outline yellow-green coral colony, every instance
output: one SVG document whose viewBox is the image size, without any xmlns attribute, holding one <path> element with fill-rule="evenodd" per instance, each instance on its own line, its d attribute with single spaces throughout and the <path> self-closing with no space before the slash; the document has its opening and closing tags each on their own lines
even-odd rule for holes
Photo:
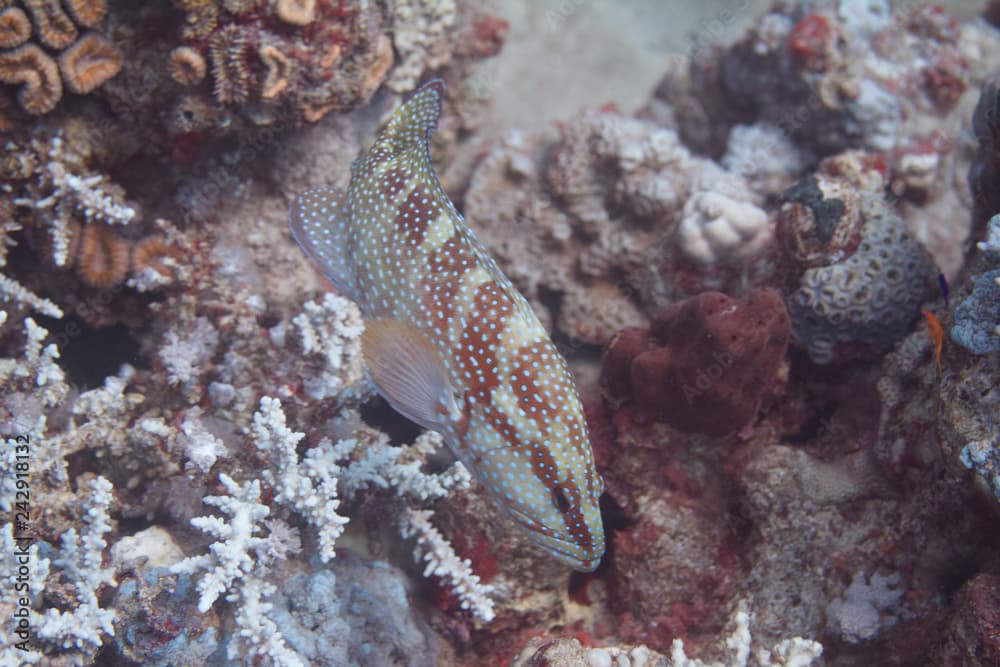
<svg viewBox="0 0 1000 667">
<path fill-rule="evenodd" d="M 303 193 L 291 207 L 290 222 L 294 238 L 338 289 L 358 303 L 368 320 L 362 348 L 369 375 L 382 395 L 401 413 L 425 427 L 439 431 L 487 491 L 536 542 L 560 560 L 583 572 L 595 569 L 604 552 L 604 534 L 598 503 L 603 484 L 595 469 L 581 403 L 566 364 L 528 304 L 478 242 L 440 186 L 430 160 L 428 142 L 439 118 L 445 84 L 437 79 L 426 84 L 396 112 L 366 155 L 354 163 L 347 193 L 324 188 Z"/>
</svg>

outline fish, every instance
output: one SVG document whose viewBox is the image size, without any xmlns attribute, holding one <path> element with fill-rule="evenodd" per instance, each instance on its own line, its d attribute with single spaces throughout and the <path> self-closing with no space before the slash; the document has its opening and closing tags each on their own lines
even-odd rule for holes
<svg viewBox="0 0 1000 667">
<path fill-rule="evenodd" d="M 942 353 L 944 337 L 944 329 L 940 322 L 933 312 L 926 310 L 921 310 L 926 321 L 927 333 L 928 337 L 934 346 L 935 352 L 935 358 L 939 376 L 942 374 Z"/>
<path fill-rule="evenodd" d="M 568 366 L 532 309 L 477 238 L 441 186 L 430 158 L 430 139 L 437 126 L 445 93 L 444 82 L 435 78 L 421 87 L 397 110 L 377 134 L 369 151 L 353 162 L 347 192 L 324 187 L 302 193 L 290 206 L 289 225 L 294 239 L 337 290 L 357 303 L 367 323 L 361 341 L 365 370 L 376 389 L 396 411 L 424 428 L 437 431 L 488 494 L 532 541 L 560 561 L 583 573 L 595 570 L 603 556 L 606 540 L 598 501 L 604 487 L 595 465 L 582 404 Z"/>
</svg>

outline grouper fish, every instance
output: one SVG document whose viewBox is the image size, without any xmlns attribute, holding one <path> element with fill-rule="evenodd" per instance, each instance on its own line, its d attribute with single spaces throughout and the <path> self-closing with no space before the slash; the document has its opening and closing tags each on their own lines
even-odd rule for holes
<svg viewBox="0 0 1000 667">
<path fill-rule="evenodd" d="M 431 163 L 429 141 L 440 115 L 445 83 L 433 79 L 413 94 L 381 129 L 369 151 L 353 163 L 347 192 L 323 187 L 300 194 L 290 208 L 290 227 L 295 240 L 341 293 L 357 302 L 366 320 L 361 349 L 369 379 L 394 409 L 417 424 L 438 432 L 486 491 L 535 542 L 558 559 L 581 572 L 595 569 L 604 552 L 604 532 L 598 501 L 604 485 L 596 470 L 581 402 L 565 362 L 530 306 L 495 263 L 443 190 Z"/>
</svg>

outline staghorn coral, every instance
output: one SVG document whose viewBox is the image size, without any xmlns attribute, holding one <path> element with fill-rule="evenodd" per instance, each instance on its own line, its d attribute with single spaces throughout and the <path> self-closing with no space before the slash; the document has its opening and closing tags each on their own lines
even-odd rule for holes
<svg viewBox="0 0 1000 667">
<path fill-rule="evenodd" d="M 0 358 L 0 379 L 4 392 L 5 400 L 0 417 L 0 425 L 4 434 L 25 433 L 44 433 L 46 418 L 46 411 L 60 404 L 70 391 L 65 382 L 65 375 L 56 362 L 59 357 L 58 348 L 53 344 L 42 346 L 48 332 L 29 318 L 24 318 L 24 345 L 20 358 Z M 2 502 L 9 503 L 14 494 L 9 494 Z M 5 319 L 7 311 L 0 311 Z M 7 455 L 12 456 L 14 450 L 10 450 Z M 4 482 L 14 483 L 9 479 Z"/>
<path fill-rule="evenodd" d="M 285 504 L 304 516 L 317 529 L 319 545 L 318 556 L 325 563 L 335 556 L 335 542 L 339 538 L 348 519 L 336 513 L 340 503 L 337 493 L 337 459 L 343 458 L 344 452 L 332 447 L 328 441 L 322 441 L 320 445 L 305 452 L 304 459 L 300 462 L 295 446 L 305 435 L 293 432 L 287 427 L 280 401 L 271 397 L 262 397 L 259 409 L 255 414 L 252 427 L 256 447 L 268 456 L 269 468 L 262 475 L 275 491 L 275 501 Z"/>
<path fill-rule="evenodd" d="M 44 224 L 51 239 L 53 260 L 56 266 L 67 266 L 70 260 L 74 221 L 81 217 L 88 223 L 97 222 L 126 225 L 135 217 L 137 211 L 122 202 L 122 195 L 116 186 L 105 186 L 106 176 L 88 171 L 84 155 L 68 147 L 59 134 L 47 140 L 35 139 L 26 146 L 19 147 L 22 158 L 17 173 L 9 175 L 22 189 L 13 199 L 14 205 L 32 210 L 35 224 Z"/>
<path fill-rule="evenodd" d="M 5 664 L 87 664 L 92 662 L 105 637 L 114 635 L 115 610 L 103 607 L 97 596 L 107 585 L 115 586 L 115 571 L 102 565 L 103 551 L 107 545 L 104 537 L 112 528 L 108 511 L 112 501 L 112 485 L 101 476 L 87 483 L 88 489 L 80 500 L 81 534 L 72 526 L 62 535 L 61 548 L 55 551 L 47 544 L 39 543 L 27 546 L 28 536 L 14 533 L 9 522 L 0 527 L 0 543 L 9 555 L 0 568 L 0 577 L 11 590 L 22 592 L 25 605 L 17 609 L 17 617 L 23 609 L 27 615 L 18 637 L 8 635 L 9 624 L 0 629 L 0 660 Z M 64 609 L 57 608 L 53 603 L 62 580 L 68 585 Z M 15 618 L 14 603 L 17 597 L 9 596 L 0 605 L 8 618 Z M 44 557 L 41 546 L 51 557 Z"/>
<path fill-rule="evenodd" d="M 421 460 L 405 467 L 395 461 L 404 451 L 386 452 L 384 442 L 377 438 L 364 445 L 355 437 L 332 445 L 326 439 L 299 458 L 295 446 L 305 435 L 289 430 L 280 401 L 271 397 L 262 397 L 251 428 L 256 449 L 266 457 L 267 469 L 263 471 L 263 480 L 274 493 L 274 502 L 307 519 L 319 532 L 318 554 L 323 563 L 335 558 L 334 546 L 349 519 L 339 514 L 338 484 L 342 481 L 348 494 L 352 496 L 372 484 L 390 485 L 398 495 L 423 492 L 422 498 L 440 497 L 455 485 L 469 482 L 469 474 L 434 477 L 420 471 Z M 229 658 L 241 655 L 268 657 L 282 664 L 304 664 L 269 615 L 277 588 L 271 581 L 287 551 L 275 523 L 267 524 L 267 536 L 264 532 L 264 519 L 275 514 L 272 507 L 261 502 L 262 482 L 257 479 L 239 484 L 223 473 L 219 477 L 229 496 L 209 496 L 204 500 L 232 518 L 229 522 L 210 516 L 192 518 L 193 525 L 219 538 L 205 554 L 190 557 L 171 566 L 172 573 L 199 574 L 199 611 L 204 613 L 227 591 L 226 601 L 238 603 L 236 619 L 240 639 L 229 644 Z M 444 538 L 426 522 L 427 515 L 404 512 L 400 520 L 403 536 L 417 535 L 421 545 L 430 540 L 428 574 L 453 578 L 458 594 L 469 603 L 467 607 L 486 621 L 493 619 L 492 604 L 487 596 L 490 591 L 454 555 Z M 425 456 L 427 452 L 418 444 L 412 448 Z"/>
<path fill-rule="evenodd" d="M 494 605 L 489 595 L 494 591 L 492 586 L 482 584 L 478 576 L 472 572 L 470 560 L 459 560 L 451 546 L 430 522 L 431 512 L 418 510 L 406 510 L 401 528 L 403 536 L 408 538 L 416 537 L 414 557 L 427 561 L 424 577 L 432 575 L 450 579 L 452 585 L 461 602 L 461 608 L 466 609 L 484 622 L 491 622 L 495 616 Z"/>
<path fill-rule="evenodd" d="M 49 317 L 62 318 L 62 312 L 60 308 L 50 301 L 38 296 L 10 277 L 0 273 L 0 301 L 35 309 Z M 0 270 L 6 266 L 8 249 L 17 243 L 9 237 L 12 233 L 20 230 L 21 226 L 9 218 L 13 207 L 4 210 L 4 200 L 0 200 Z"/>
</svg>

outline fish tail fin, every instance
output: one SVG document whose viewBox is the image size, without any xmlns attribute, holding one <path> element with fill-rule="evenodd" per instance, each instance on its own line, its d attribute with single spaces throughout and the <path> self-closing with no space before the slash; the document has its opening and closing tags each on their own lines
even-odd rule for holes
<svg viewBox="0 0 1000 667">
<path fill-rule="evenodd" d="M 443 79 L 434 79 L 426 83 L 413 94 L 394 115 L 381 134 L 381 138 L 388 144 L 386 147 L 392 155 L 398 155 L 415 147 L 424 147 L 436 127 L 441 113 L 445 90 L 445 85 Z"/>
</svg>

